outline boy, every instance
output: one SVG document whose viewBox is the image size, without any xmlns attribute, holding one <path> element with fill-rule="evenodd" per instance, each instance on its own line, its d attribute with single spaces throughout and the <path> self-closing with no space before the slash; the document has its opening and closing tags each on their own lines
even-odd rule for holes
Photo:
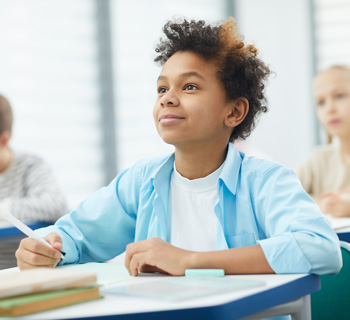
<svg viewBox="0 0 350 320">
<path fill-rule="evenodd" d="M 268 110 L 261 104 L 265 99 L 263 88 L 270 70 L 257 57 L 257 49 L 253 46 L 245 46 L 232 18 L 228 22 L 217 26 L 210 26 L 201 21 L 168 22 L 163 29 L 167 38 L 161 41 L 156 50 L 158 54 L 155 60 L 163 66 L 157 84 L 158 97 L 154 109 L 154 121 L 162 140 L 175 146 L 175 153 L 169 156 L 140 161 L 117 176 L 109 186 L 101 189 L 53 226 L 36 231 L 56 248 L 51 249 L 32 239 L 23 240 L 17 252 L 18 265 L 21 269 L 44 266 L 52 267 L 59 263 L 82 263 L 90 261 L 104 261 L 112 258 L 126 250 L 125 264 L 130 274 L 136 276 L 140 272 L 163 272 L 175 275 L 184 275 L 186 268 L 223 268 L 226 274 L 245 273 L 336 273 L 341 267 L 341 258 L 337 237 L 325 220 L 316 205 L 305 192 L 294 174 L 280 165 L 244 155 L 236 150 L 231 141 L 249 136 L 259 113 Z M 65 259 L 60 262 L 61 248 L 67 253 Z"/>
<path fill-rule="evenodd" d="M 1 220 L 1 212 L 10 212 L 15 216 L 24 221 L 44 221 L 52 223 L 67 212 L 67 207 L 66 202 L 53 177 L 50 169 L 43 160 L 33 155 L 15 152 L 9 146 L 12 130 L 13 115 L 10 104 L 4 96 L 0 95 L 0 222 Z M 0 268 L 11 267 L 16 266 L 16 261 L 14 253 L 18 246 L 20 237 L 2 239 L 0 250 Z"/>
</svg>

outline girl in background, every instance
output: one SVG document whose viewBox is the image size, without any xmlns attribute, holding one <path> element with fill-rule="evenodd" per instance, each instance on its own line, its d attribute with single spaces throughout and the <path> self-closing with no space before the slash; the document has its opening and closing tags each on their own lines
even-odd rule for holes
<svg viewBox="0 0 350 320">
<path fill-rule="evenodd" d="M 319 146 L 312 153 L 300 166 L 296 172 L 304 188 L 319 206 L 323 213 L 330 214 L 335 217 L 350 217 L 350 68 L 347 66 L 333 66 L 328 69 L 320 73 L 315 77 L 313 89 L 316 102 L 318 119 L 326 131 L 329 137 L 329 144 L 325 146 Z M 333 140 L 337 140 L 335 144 Z"/>
</svg>

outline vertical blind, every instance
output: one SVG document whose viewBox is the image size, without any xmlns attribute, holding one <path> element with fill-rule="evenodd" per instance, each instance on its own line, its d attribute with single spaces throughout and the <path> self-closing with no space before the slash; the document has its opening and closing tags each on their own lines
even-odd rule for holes
<svg viewBox="0 0 350 320">
<path fill-rule="evenodd" d="M 334 64 L 350 64 L 350 1 L 346 0 L 314 0 L 314 6 L 315 10 L 314 14 L 315 24 L 317 71 L 323 70 Z"/>
<path fill-rule="evenodd" d="M 15 119 L 11 146 L 14 150 L 35 153 L 44 158 L 51 166 L 57 179 L 69 201 L 70 207 L 74 206 L 104 184 L 103 149 L 103 127 L 100 100 L 102 82 L 99 82 L 99 61 L 96 12 L 96 0 L 29 0 L 0 0 L 0 93 L 6 96 L 13 106 Z M 128 167 L 142 157 L 152 156 L 171 152 L 174 148 L 165 144 L 158 136 L 153 122 L 152 111 L 156 96 L 156 80 L 161 69 L 153 62 L 155 46 L 161 35 L 161 29 L 166 20 L 176 17 L 185 17 L 189 19 L 205 19 L 211 22 L 224 19 L 226 1 L 204 0 L 185 1 L 137 0 L 110 0 L 110 12 L 113 53 L 112 60 L 114 81 L 117 163 L 118 171 Z"/>
<path fill-rule="evenodd" d="M 101 186 L 103 178 L 99 100 L 96 34 L 95 2 L 91 0 L 59 1 L 33 0 L 0 0 L 0 92 L 10 100 L 14 111 L 14 124 L 11 146 L 14 150 L 35 153 L 44 158 L 52 167 L 55 175 L 65 194 L 71 207 Z"/>
<path fill-rule="evenodd" d="M 14 109 L 15 121 L 11 145 L 14 150 L 36 153 L 41 156 L 53 167 L 55 175 L 72 207 L 104 184 L 103 147 L 103 125 L 101 116 L 99 70 L 97 27 L 95 0 L 0 0 L 0 93 L 8 97 Z M 115 105 L 117 164 L 118 171 L 127 168 L 140 158 L 169 153 L 174 147 L 165 144 L 159 137 L 154 126 L 152 112 L 156 97 L 156 80 L 161 69 L 153 61 L 155 54 L 154 49 L 162 33 L 162 27 L 168 19 L 183 17 L 190 19 L 204 19 L 211 22 L 226 19 L 233 12 L 224 12 L 230 0 L 178 0 L 174 1 L 154 0 L 111 0 L 110 12 Z M 334 63 L 350 63 L 350 2 L 346 0 L 314 0 L 317 68 L 323 69 Z"/>
</svg>

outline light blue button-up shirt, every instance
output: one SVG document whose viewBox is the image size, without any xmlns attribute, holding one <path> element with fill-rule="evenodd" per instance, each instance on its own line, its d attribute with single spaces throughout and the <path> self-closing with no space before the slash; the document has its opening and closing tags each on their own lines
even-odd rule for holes
<svg viewBox="0 0 350 320">
<path fill-rule="evenodd" d="M 271 268 L 277 273 L 312 273 L 321 274 L 338 272 L 342 264 L 338 238 L 316 205 L 303 189 L 298 179 L 292 171 L 276 163 L 252 157 L 247 157 L 241 153 L 230 143 L 224 165 L 217 183 L 218 202 L 214 210 L 218 220 L 216 250 L 249 246 L 260 244 Z M 36 231 L 42 236 L 54 231 L 61 236 L 66 257 L 61 263 L 81 263 L 93 261 L 106 261 L 125 251 L 127 243 L 154 237 L 159 237 L 166 241 L 170 241 L 171 219 L 169 200 L 169 190 L 171 174 L 174 166 L 174 155 L 142 160 L 130 168 L 122 172 L 106 187 L 99 190 L 70 213 L 57 221 L 55 225 Z"/>
</svg>

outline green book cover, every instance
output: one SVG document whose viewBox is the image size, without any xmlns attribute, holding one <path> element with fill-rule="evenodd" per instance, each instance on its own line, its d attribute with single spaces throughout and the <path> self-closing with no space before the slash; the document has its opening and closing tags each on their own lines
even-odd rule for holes
<svg viewBox="0 0 350 320">
<path fill-rule="evenodd" d="M 17 316 L 51 309 L 94 299 L 103 297 L 100 294 L 98 285 L 93 287 L 89 287 L 70 289 L 52 291 L 9 298 L 3 299 L 0 300 L 0 316 Z"/>
</svg>

